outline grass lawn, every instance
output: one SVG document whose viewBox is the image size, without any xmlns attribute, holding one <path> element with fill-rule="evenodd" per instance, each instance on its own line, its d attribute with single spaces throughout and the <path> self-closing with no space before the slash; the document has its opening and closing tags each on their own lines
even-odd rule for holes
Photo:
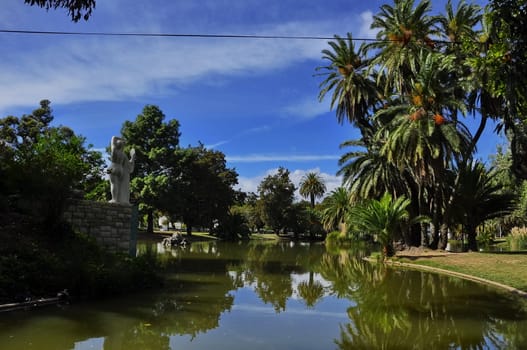
<svg viewBox="0 0 527 350">
<path fill-rule="evenodd" d="M 527 293 L 527 254 L 488 253 L 470 252 L 468 253 L 459 253 L 433 254 L 417 256 L 401 256 L 394 259 L 397 262 L 408 263 L 438 268 L 459 273 L 470 275 L 513 287 Z"/>
</svg>

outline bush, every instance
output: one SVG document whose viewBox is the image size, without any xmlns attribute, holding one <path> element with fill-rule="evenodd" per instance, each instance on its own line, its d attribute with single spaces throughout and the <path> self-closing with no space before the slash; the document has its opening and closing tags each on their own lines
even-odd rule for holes
<svg viewBox="0 0 527 350">
<path fill-rule="evenodd" d="M 332 246 L 350 246 L 354 240 L 354 239 L 347 235 L 339 231 L 332 231 L 326 236 L 325 241 L 327 245 Z"/>
<path fill-rule="evenodd" d="M 479 246 L 489 247 L 494 241 L 494 235 L 493 231 L 490 231 L 493 229 L 485 229 L 481 231 L 480 231 L 477 236 L 476 238 Z"/>
<path fill-rule="evenodd" d="M 509 245 L 509 248 L 514 251 L 519 250 L 527 249 L 527 227 L 523 226 L 524 227 L 513 227 L 510 232 L 510 233 L 507 237 L 507 241 Z"/>
<path fill-rule="evenodd" d="M 139 290 L 159 285 L 161 281 L 158 271 L 158 264 L 155 254 L 145 254 L 138 257 L 130 257 L 126 255 L 109 253 L 100 247 L 92 237 L 74 232 L 68 226 L 62 225 L 63 232 L 57 233 L 51 237 L 61 236 L 61 240 L 49 240 L 51 236 L 39 235 L 39 230 L 29 231 L 24 235 L 24 239 L 12 240 L 18 233 L 5 231 L 1 234 L 3 239 L 10 238 L 11 243 L 7 249 L 0 248 L 0 302 L 21 301 L 27 297 L 50 297 L 55 296 L 57 292 L 67 289 L 72 297 L 87 298 L 101 297 Z"/>
</svg>

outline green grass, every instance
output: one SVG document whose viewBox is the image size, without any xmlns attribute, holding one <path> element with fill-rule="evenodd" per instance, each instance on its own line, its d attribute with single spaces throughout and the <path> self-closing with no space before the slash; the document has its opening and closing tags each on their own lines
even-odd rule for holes
<svg viewBox="0 0 527 350">
<path fill-rule="evenodd" d="M 417 257 L 412 259 L 406 258 L 397 260 L 403 262 L 439 268 L 469 275 L 489 280 L 495 282 L 507 285 L 525 292 L 527 292 L 527 254 L 482 253 L 472 252 L 466 253 L 449 254 L 445 256 Z"/>
</svg>

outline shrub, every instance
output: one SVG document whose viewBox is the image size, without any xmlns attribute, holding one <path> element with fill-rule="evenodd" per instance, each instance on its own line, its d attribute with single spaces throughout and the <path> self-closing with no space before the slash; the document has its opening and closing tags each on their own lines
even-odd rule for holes
<svg viewBox="0 0 527 350">
<path fill-rule="evenodd" d="M 510 233 L 507 237 L 507 241 L 511 250 L 520 250 L 527 249 L 527 227 L 523 226 L 524 227 L 513 227 L 510 232 Z"/>
</svg>

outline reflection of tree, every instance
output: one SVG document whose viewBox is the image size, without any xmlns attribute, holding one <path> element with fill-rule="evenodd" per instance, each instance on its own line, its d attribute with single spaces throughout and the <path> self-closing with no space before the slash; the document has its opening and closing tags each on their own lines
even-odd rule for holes
<svg viewBox="0 0 527 350">
<path fill-rule="evenodd" d="M 285 311 L 287 300 L 293 295 L 293 286 L 292 275 L 304 273 L 309 271 L 311 278 L 310 288 L 311 288 L 310 294 L 304 294 L 312 300 L 305 302 L 312 305 L 323 295 L 316 292 L 317 284 L 313 282 L 312 277 L 315 269 L 318 264 L 320 255 L 324 248 L 320 245 L 306 245 L 298 244 L 290 245 L 289 243 L 275 244 L 259 244 L 258 243 L 248 245 L 245 261 L 236 267 L 231 267 L 236 274 L 236 279 L 243 279 L 245 285 L 251 284 L 255 286 L 255 292 L 263 302 L 271 304 L 274 308 L 276 312 Z M 298 287 L 303 288 L 303 292 L 308 293 L 306 287 Z M 302 291 L 298 290 L 301 296 Z"/>
<path fill-rule="evenodd" d="M 517 339 L 519 343 L 525 342 L 521 337 L 503 338 L 502 334 L 512 334 L 507 331 L 500 332 L 500 325 L 504 319 L 525 319 L 526 315 L 525 311 L 511 311 L 513 303 L 508 303 L 502 296 L 498 297 L 490 290 L 485 293 L 471 293 L 470 282 L 454 278 L 422 272 L 390 269 L 381 264 L 374 265 L 355 258 L 346 252 L 342 252 L 338 255 L 325 254 L 321 261 L 321 273 L 325 279 L 332 282 L 331 291 L 339 296 L 352 299 L 356 304 L 347 309 L 350 323 L 341 326 L 340 338 L 336 342 L 340 349 L 374 348 L 379 349 L 404 348 L 443 348 L 478 349 L 490 346 L 503 349 Z"/>
<path fill-rule="evenodd" d="M 284 254 L 284 247 L 277 245 L 253 245 L 248 248 L 247 259 L 242 267 L 245 269 L 246 283 L 255 283 L 255 292 L 264 303 L 270 303 L 274 308 L 276 312 L 284 311 L 286 306 L 287 299 L 292 295 L 292 283 L 291 274 L 296 268 L 294 261 L 294 255 L 288 254 Z"/>
<path fill-rule="evenodd" d="M 303 298 L 307 306 L 311 308 L 316 304 L 318 300 L 324 296 L 324 286 L 318 281 L 313 281 L 313 272 L 310 272 L 310 277 L 308 282 L 303 281 L 299 283 L 297 287 L 298 289 L 299 296 Z"/>
<path fill-rule="evenodd" d="M 150 324 L 140 323 L 138 326 L 134 327 L 126 332 L 122 345 L 122 349 L 162 350 L 170 350 L 169 341 L 169 337 L 163 334 L 152 328 Z M 106 350 L 106 343 L 105 348 Z"/>
</svg>

